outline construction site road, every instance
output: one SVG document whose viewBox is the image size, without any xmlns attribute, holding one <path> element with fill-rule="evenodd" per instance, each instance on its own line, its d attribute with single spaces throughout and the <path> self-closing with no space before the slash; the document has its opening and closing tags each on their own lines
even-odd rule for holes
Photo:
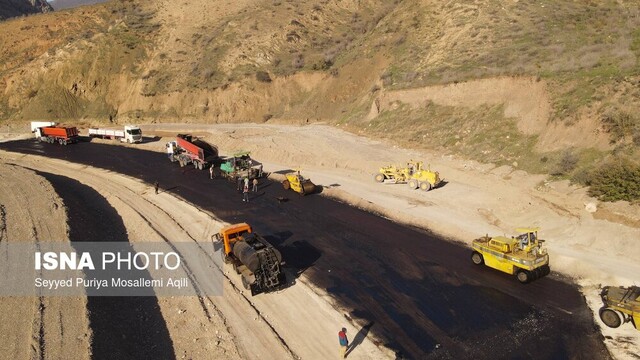
<svg viewBox="0 0 640 360">
<path fill-rule="evenodd" d="M 242 221 L 249 222 L 281 251 L 288 270 L 298 279 L 328 293 L 345 316 L 367 326 L 364 334 L 395 350 L 399 358 L 508 358 L 563 359 L 567 358 L 598 359 L 610 358 L 590 311 L 576 286 L 554 274 L 527 285 L 521 285 L 512 277 L 471 263 L 469 247 L 439 238 L 421 229 L 410 228 L 317 194 L 304 197 L 283 189 L 278 182 L 264 181 L 246 204 L 234 185 L 223 179 L 209 180 L 208 173 L 170 163 L 162 153 L 96 143 L 81 143 L 71 146 L 55 146 L 30 140 L 0 143 L 0 149 L 19 153 L 43 155 L 113 171 L 143 180 L 151 186 L 158 180 L 161 190 L 170 192 L 230 223 Z"/>
</svg>

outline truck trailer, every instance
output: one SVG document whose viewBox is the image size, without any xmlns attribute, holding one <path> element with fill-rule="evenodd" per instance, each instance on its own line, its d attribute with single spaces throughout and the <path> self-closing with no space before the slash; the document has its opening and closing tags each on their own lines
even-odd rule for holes
<svg viewBox="0 0 640 360">
<path fill-rule="evenodd" d="M 93 128 L 89 128 L 89 137 L 97 137 L 113 139 L 118 139 L 123 142 L 132 143 L 142 143 L 142 131 L 138 126 L 134 125 L 125 125 L 123 130 L 111 129 Z"/>
<path fill-rule="evenodd" d="M 31 122 L 31 130 L 35 137 L 39 142 L 58 143 L 61 145 L 66 145 L 70 143 L 76 143 L 78 140 L 78 131 L 76 127 L 69 127 L 57 126 L 55 122 Z"/>
<path fill-rule="evenodd" d="M 224 263 L 232 265 L 237 274 L 241 275 L 243 287 L 254 295 L 279 289 L 286 283 L 286 277 L 282 267 L 283 263 L 281 253 L 265 239 L 252 231 L 251 225 L 245 223 L 238 223 L 223 228 L 212 237 L 222 244 L 222 258 Z"/>
<path fill-rule="evenodd" d="M 216 148 L 201 140 L 192 138 L 192 135 L 186 134 L 178 134 L 175 141 L 168 142 L 166 145 L 166 149 L 168 157 L 171 162 L 179 162 L 180 166 L 183 167 L 189 164 L 193 164 L 195 168 L 201 170 L 211 165 L 214 161 L 218 159 L 218 152 Z"/>
</svg>

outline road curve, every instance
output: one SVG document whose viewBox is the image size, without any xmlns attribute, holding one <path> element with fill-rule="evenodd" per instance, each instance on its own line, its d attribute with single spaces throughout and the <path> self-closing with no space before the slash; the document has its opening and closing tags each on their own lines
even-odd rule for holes
<svg viewBox="0 0 640 360">
<path fill-rule="evenodd" d="M 588 308 L 578 289 L 553 274 L 526 286 L 521 285 L 513 278 L 489 269 L 474 267 L 469 260 L 470 251 L 467 247 L 441 239 L 425 231 L 407 227 L 339 202 L 317 195 L 301 197 L 272 182 L 263 183 L 249 203 L 244 203 L 234 184 L 220 179 L 210 180 L 207 173 L 170 163 L 162 153 L 96 143 L 81 143 L 71 146 L 58 146 L 23 140 L 0 144 L 0 149 L 16 152 L 43 155 L 107 169 L 141 179 L 151 184 L 158 180 L 162 191 L 169 191 L 229 222 L 247 221 L 264 234 L 281 250 L 289 268 L 328 292 L 345 311 L 347 316 L 372 325 L 354 336 L 371 334 L 396 351 L 399 358 L 448 358 L 603 359 L 610 358 Z M 278 202 L 276 197 L 286 197 L 290 201 Z"/>
</svg>

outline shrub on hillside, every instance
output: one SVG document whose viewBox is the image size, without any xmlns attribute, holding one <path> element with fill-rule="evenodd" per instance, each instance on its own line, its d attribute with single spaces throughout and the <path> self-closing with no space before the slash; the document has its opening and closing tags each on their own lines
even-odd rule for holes
<svg viewBox="0 0 640 360">
<path fill-rule="evenodd" d="M 258 81 L 268 83 L 272 81 L 271 77 L 270 76 L 267 72 L 263 71 L 260 71 L 256 72 L 256 78 Z"/>
<path fill-rule="evenodd" d="M 602 164 L 599 168 L 592 172 L 589 181 L 589 195 L 593 196 L 602 201 L 614 201 L 623 200 L 632 202 L 636 202 L 640 200 L 640 166 L 626 161 L 617 161 L 613 163 Z"/>
<path fill-rule="evenodd" d="M 561 176 L 566 175 L 573 171 L 578 163 L 579 159 L 577 155 L 570 150 L 566 150 L 562 155 L 557 163 L 555 168 L 551 171 L 551 175 Z"/>
</svg>

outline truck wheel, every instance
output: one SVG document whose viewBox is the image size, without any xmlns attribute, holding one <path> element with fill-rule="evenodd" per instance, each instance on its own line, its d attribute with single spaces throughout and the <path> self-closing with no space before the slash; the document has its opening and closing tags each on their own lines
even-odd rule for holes
<svg viewBox="0 0 640 360">
<path fill-rule="evenodd" d="M 290 184 L 288 180 L 283 180 L 285 181 L 282 181 L 283 188 L 286 190 L 290 189 Z"/>
<path fill-rule="evenodd" d="M 62 140 L 62 145 L 67 145 L 68 143 L 66 139 L 64 140 Z"/>
<path fill-rule="evenodd" d="M 247 280 L 245 276 L 241 276 L 242 280 L 243 287 L 247 290 L 251 290 L 251 285 L 248 280 Z"/>
<path fill-rule="evenodd" d="M 238 263 L 235 261 L 234 261 L 232 266 L 233 268 L 236 273 L 236 274 L 240 274 L 241 273 L 239 269 Z"/>
<path fill-rule="evenodd" d="M 63 145 L 63 140 L 62 139 L 58 139 L 58 143 L 61 145 Z"/>
<path fill-rule="evenodd" d="M 519 282 L 523 284 L 526 284 L 530 282 L 531 280 L 531 275 L 529 271 L 522 269 L 521 269 L 516 273 L 516 277 Z"/>
<path fill-rule="evenodd" d="M 382 183 L 384 181 L 385 177 L 382 173 L 379 173 L 374 176 L 374 180 L 379 183 Z"/>
<path fill-rule="evenodd" d="M 418 185 L 418 181 L 415 179 L 410 179 L 407 184 L 412 189 L 417 189 L 419 184 Z"/>
<path fill-rule="evenodd" d="M 420 189 L 424 191 L 430 191 L 432 189 L 432 185 L 427 181 L 425 181 L 420 183 Z"/>
<path fill-rule="evenodd" d="M 602 321 L 609 327 L 613 328 L 617 328 L 621 325 L 623 320 L 620 314 L 616 311 L 612 309 L 604 307 L 600 309 L 599 314 Z"/>
<path fill-rule="evenodd" d="M 224 264 L 228 264 L 230 261 L 228 257 L 225 253 L 224 246 L 221 250 L 221 255 L 223 263 Z"/>
<path fill-rule="evenodd" d="M 198 170 L 203 170 L 204 166 L 203 167 L 203 163 L 198 163 Z"/>
<path fill-rule="evenodd" d="M 478 253 L 479 252 L 474 251 L 471 256 L 471 258 L 472 262 L 476 265 L 480 265 L 484 263 L 483 257 L 482 254 Z"/>
<path fill-rule="evenodd" d="M 38 137 L 37 140 L 38 142 L 42 142 L 42 140 L 43 142 L 42 137 Z"/>
<path fill-rule="evenodd" d="M 542 277 L 546 276 L 550 274 L 550 266 L 548 264 L 541 267 L 542 274 L 541 278 Z"/>
</svg>

